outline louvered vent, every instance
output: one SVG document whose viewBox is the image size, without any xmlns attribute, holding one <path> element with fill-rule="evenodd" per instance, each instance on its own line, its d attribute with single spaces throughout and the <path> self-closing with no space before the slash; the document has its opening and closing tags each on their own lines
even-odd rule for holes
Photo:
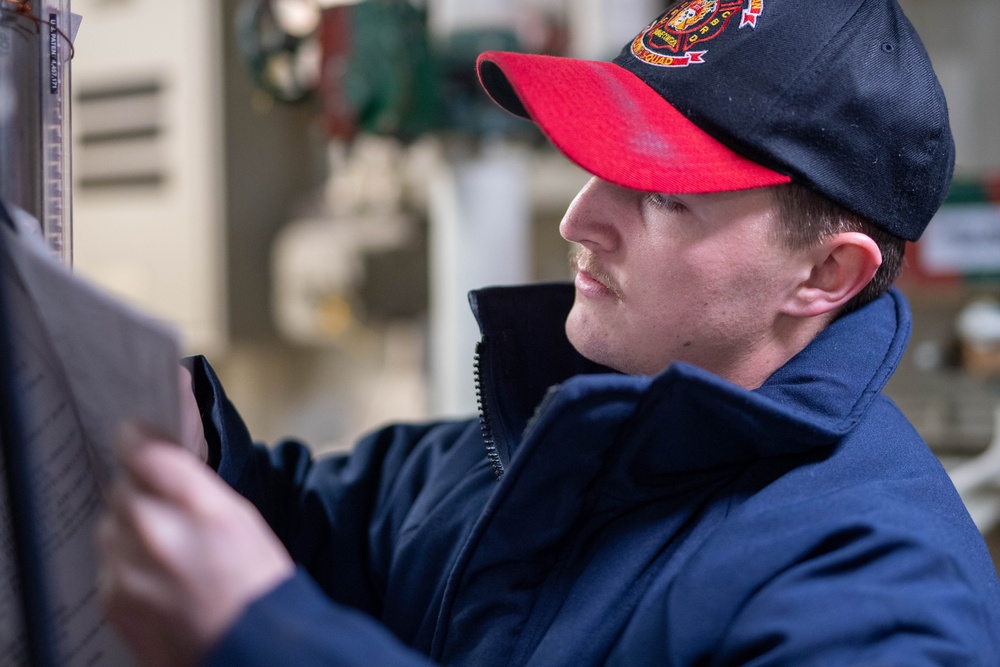
<svg viewBox="0 0 1000 667">
<path fill-rule="evenodd" d="M 78 139 L 74 160 L 78 178 L 77 187 L 87 190 L 134 188 L 160 188 L 167 180 L 164 109 L 164 86 L 157 80 L 139 80 L 132 82 L 78 88 L 74 111 L 74 131 Z"/>
</svg>

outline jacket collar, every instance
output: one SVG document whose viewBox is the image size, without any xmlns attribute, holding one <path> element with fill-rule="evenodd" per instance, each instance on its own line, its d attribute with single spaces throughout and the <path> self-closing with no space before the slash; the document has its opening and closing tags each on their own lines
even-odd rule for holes
<svg viewBox="0 0 1000 667">
<path fill-rule="evenodd" d="M 619 445 L 634 452 L 624 458 L 651 471 L 670 472 L 699 469 L 763 457 L 792 455 L 835 443 L 858 423 L 899 363 L 910 334 L 910 313 L 904 297 L 895 289 L 863 308 L 838 319 L 756 390 L 748 391 L 689 364 L 677 363 L 653 378 L 626 376 L 586 360 L 573 349 L 564 334 L 564 322 L 575 297 L 572 285 L 560 283 L 484 289 L 469 295 L 483 335 L 480 351 L 481 395 L 497 438 L 497 453 L 505 467 L 528 422 L 550 386 L 561 385 L 571 395 L 593 397 L 602 391 L 631 392 L 635 397 L 634 414 L 623 423 Z"/>
</svg>

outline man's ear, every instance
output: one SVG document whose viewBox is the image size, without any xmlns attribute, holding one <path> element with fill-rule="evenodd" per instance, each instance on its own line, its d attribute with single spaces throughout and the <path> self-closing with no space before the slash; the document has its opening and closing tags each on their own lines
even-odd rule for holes
<svg viewBox="0 0 1000 667">
<path fill-rule="evenodd" d="M 868 284 L 881 264 L 882 256 L 877 244 L 868 235 L 858 232 L 844 232 L 826 238 L 819 244 L 806 252 L 811 266 L 808 277 L 796 286 L 794 293 L 786 306 L 786 314 L 801 317 L 811 317 L 831 313 L 846 304 Z"/>
</svg>

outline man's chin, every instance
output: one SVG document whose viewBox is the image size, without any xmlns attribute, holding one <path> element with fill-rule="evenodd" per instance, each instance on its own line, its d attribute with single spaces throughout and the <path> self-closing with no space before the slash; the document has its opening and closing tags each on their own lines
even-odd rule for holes
<svg viewBox="0 0 1000 667">
<path fill-rule="evenodd" d="M 595 315 L 586 305 L 581 303 L 578 295 L 577 299 L 566 321 L 565 330 L 567 338 L 576 351 L 589 360 L 616 370 L 627 372 L 622 369 L 622 348 L 612 341 L 606 325 L 602 326 Z"/>
</svg>

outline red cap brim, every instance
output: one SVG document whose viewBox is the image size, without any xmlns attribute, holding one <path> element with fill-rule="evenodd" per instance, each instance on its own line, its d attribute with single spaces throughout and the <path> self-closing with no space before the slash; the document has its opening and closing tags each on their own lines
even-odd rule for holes
<svg viewBox="0 0 1000 667">
<path fill-rule="evenodd" d="M 704 132 L 634 74 L 613 63 L 517 53 L 489 51 L 480 55 L 477 66 L 481 84 L 494 101 L 512 113 L 530 118 L 559 150 L 587 172 L 622 186 L 643 191 L 684 194 L 741 190 L 787 183 L 792 179 L 741 156 Z"/>
</svg>

